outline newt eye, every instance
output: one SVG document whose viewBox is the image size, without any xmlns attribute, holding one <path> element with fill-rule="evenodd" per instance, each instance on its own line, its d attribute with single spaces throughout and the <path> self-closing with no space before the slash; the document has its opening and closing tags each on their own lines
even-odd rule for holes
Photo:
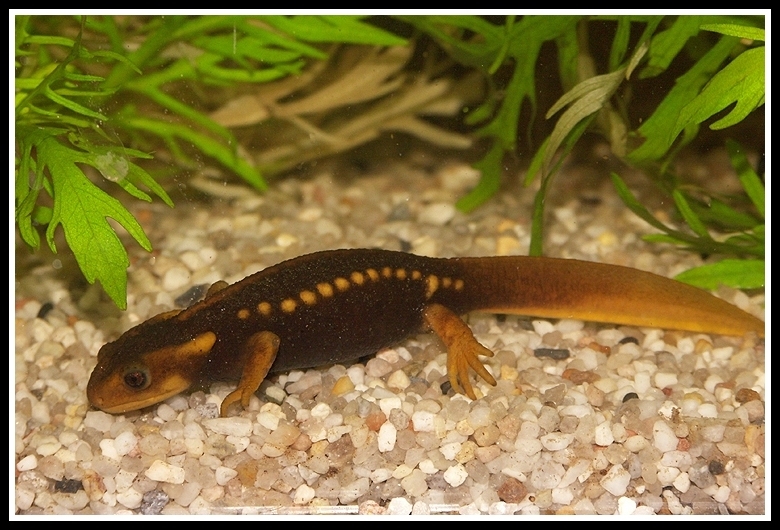
<svg viewBox="0 0 780 530">
<path fill-rule="evenodd" d="M 151 378 L 148 373 L 148 371 L 142 368 L 134 367 L 126 371 L 123 378 L 125 384 L 129 387 L 135 390 L 142 390 L 148 387 L 151 382 Z"/>
</svg>

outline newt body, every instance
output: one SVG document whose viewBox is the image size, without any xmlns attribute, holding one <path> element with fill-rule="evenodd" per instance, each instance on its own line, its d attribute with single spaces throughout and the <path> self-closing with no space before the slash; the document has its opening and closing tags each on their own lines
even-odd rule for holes
<svg viewBox="0 0 780 530">
<path fill-rule="evenodd" d="M 400 252 L 366 249 L 324 251 L 299 257 L 268 268 L 230 286 L 213 285 L 205 299 L 184 310 L 163 313 L 135 327 L 101 349 L 87 389 L 90 404 L 110 413 L 121 413 L 151 405 L 196 385 L 212 381 L 240 379 L 239 387 L 222 404 L 223 416 L 230 404 L 240 400 L 244 407 L 269 372 L 348 362 L 401 341 L 409 335 L 427 329 L 433 330 L 448 347 L 448 373 L 454 388 L 475 397 L 468 376 L 469 366 L 490 383 L 495 383 L 477 356 L 493 354 L 476 341 L 458 315 L 476 310 L 550 318 L 565 318 L 733 335 L 751 332 L 764 336 L 763 321 L 706 292 L 660 276 L 625 267 L 572 260 L 533 257 L 429 258 Z"/>
</svg>

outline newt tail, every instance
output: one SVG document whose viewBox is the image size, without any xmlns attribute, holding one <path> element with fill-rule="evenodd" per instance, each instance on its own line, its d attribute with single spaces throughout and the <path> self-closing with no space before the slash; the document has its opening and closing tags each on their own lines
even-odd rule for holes
<svg viewBox="0 0 780 530">
<path fill-rule="evenodd" d="M 478 306 L 468 309 L 499 313 L 517 314 L 545 318 L 565 318 L 589 321 L 737 336 L 750 331 L 764 337 L 764 322 L 737 307 L 698 288 L 647 272 L 627 267 L 575 260 L 540 257 L 495 257 L 488 260 L 480 258 L 461 258 L 465 273 L 466 297 L 478 302 Z"/>
</svg>

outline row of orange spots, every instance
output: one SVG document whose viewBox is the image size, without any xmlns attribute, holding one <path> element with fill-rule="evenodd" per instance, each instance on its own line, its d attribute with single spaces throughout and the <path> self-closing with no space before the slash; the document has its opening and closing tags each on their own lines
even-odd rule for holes
<svg viewBox="0 0 780 530">
<path fill-rule="evenodd" d="M 355 271 L 350 274 L 349 279 L 342 277 L 335 278 L 332 284 L 324 282 L 316 284 L 316 293 L 311 290 L 304 290 L 299 293 L 298 299 L 292 298 L 284 299 L 279 306 L 284 313 L 293 313 L 300 303 L 309 306 L 315 305 L 318 299 L 317 292 L 323 298 L 328 298 L 334 295 L 334 289 L 339 292 L 345 292 L 353 285 L 361 286 L 368 280 L 375 282 L 380 279 L 380 273 L 370 268 L 364 272 Z M 439 278 L 435 275 L 430 275 L 425 278 L 426 286 L 425 298 L 429 300 L 440 287 L 447 288 L 453 287 L 457 290 L 461 290 L 465 284 L 462 279 L 453 280 L 448 277 Z M 390 267 L 384 267 L 381 271 L 381 277 L 388 279 L 406 280 L 408 277 L 417 282 L 422 279 L 422 274 L 419 270 L 408 271 L 402 268 L 394 269 Z M 260 314 L 267 317 L 271 315 L 273 308 L 270 302 L 264 301 L 258 304 L 257 309 Z M 249 309 L 244 308 L 237 311 L 237 318 L 244 320 L 248 319 L 251 314 Z"/>
</svg>

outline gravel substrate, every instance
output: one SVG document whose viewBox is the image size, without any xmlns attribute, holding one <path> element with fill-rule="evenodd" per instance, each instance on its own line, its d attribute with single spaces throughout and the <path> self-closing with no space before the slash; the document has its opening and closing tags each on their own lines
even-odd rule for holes
<svg viewBox="0 0 780 530">
<path fill-rule="evenodd" d="M 359 364 L 290 372 L 268 378 L 245 411 L 220 419 L 219 404 L 236 383 L 219 383 L 141 411 L 116 416 L 90 409 L 84 392 L 100 346 L 128 328 L 160 312 L 187 305 L 216 280 L 235 281 L 287 258 L 329 248 L 378 247 L 434 256 L 508 255 L 528 251 L 531 191 L 509 190 L 467 217 L 453 209 L 454 199 L 475 182 L 476 174 L 462 163 L 446 163 L 430 171 L 425 162 L 391 166 L 355 180 L 337 180 L 326 169 L 312 179 L 280 181 L 268 195 L 257 196 L 240 187 L 219 187 L 225 198 L 207 203 L 178 199 L 175 211 L 155 203 L 134 209 L 156 249 L 150 256 L 132 244 L 127 313 L 121 313 L 95 288 L 74 281 L 73 261 L 28 253 L 17 241 L 15 348 L 15 514 L 529 514 L 765 514 L 765 341 L 660 330 L 473 314 L 467 318 L 478 340 L 497 354 L 485 363 L 498 381 L 496 388 L 476 380 L 477 401 L 452 392 L 446 383 L 446 356 L 442 344 L 432 335 L 418 335 Z M 607 185 L 596 189 L 578 185 L 576 169 L 557 186 L 570 191 L 551 202 L 547 254 L 626 265 L 670 276 L 699 263 L 698 256 L 648 246 L 638 238 L 652 229 L 625 211 Z M 723 289 L 718 294 L 763 319 L 764 296 Z"/>
</svg>

